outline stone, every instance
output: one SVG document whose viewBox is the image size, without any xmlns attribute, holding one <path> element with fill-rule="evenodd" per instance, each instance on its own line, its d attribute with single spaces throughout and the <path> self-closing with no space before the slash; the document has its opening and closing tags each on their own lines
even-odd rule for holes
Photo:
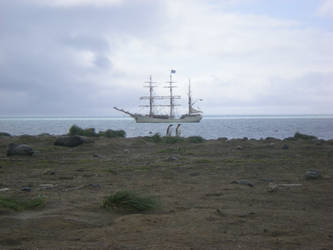
<svg viewBox="0 0 333 250">
<path fill-rule="evenodd" d="M 29 192 L 33 189 L 30 187 L 23 187 L 21 190 L 22 191 Z"/>
<path fill-rule="evenodd" d="M 190 176 L 194 176 L 192 177 L 198 176 L 201 174 L 197 172 L 193 172 L 195 173 L 190 173 Z"/>
<path fill-rule="evenodd" d="M 61 137 L 57 137 L 55 142 L 54 145 L 61 146 L 71 147 L 75 147 L 80 145 L 84 143 L 84 139 L 81 138 L 83 137 L 77 136 L 59 136 Z"/>
<path fill-rule="evenodd" d="M 0 192 L 5 192 L 11 190 L 8 188 L 0 188 Z"/>
<path fill-rule="evenodd" d="M 290 148 L 289 147 L 287 144 L 284 144 L 282 147 L 282 149 L 286 150 Z"/>
<path fill-rule="evenodd" d="M 11 143 L 8 145 L 7 152 L 7 156 L 18 155 L 26 155 L 30 156 L 33 155 L 34 151 L 33 150 L 29 145 L 23 144 L 17 144 Z"/>
<path fill-rule="evenodd" d="M 43 175 L 54 175 L 57 173 L 53 170 L 49 169 L 45 169 L 43 172 Z"/>
<path fill-rule="evenodd" d="M 168 156 L 167 161 L 176 161 L 180 159 L 176 156 L 173 155 L 169 157 Z"/>
<path fill-rule="evenodd" d="M 55 185 L 53 184 L 40 184 L 40 189 L 51 189 L 55 187 Z"/>
<path fill-rule="evenodd" d="M 279 185 L 274 183 L 269 183 L 268 188 L 268 190 L 266 191 L 271 192 L 277 192 L 279 188 Z"/>
<path fill-rule="evenodd" d="M 235 184 L 246 185 L 250 187 L 254 187 L 254 184 L 252 183 L 247 180 L 235 180 L 231 182 L 231 184 Z"/>
<path fill-rule="evenodd" d="M 321 178 L 321 174 L 320 171 L 316 170 L 308 170 L 310 171 L 306 171 L 305 175 L 305 179 L 310 180 L 318 179 Z"/>
</svg>

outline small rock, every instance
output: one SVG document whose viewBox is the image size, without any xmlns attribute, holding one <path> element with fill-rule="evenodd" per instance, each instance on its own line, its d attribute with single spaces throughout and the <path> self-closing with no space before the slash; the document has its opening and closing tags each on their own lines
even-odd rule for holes
<svg viewBox="0 0 333 250">
<path fill-rule="evenodd" d="M 190 173 L 190 176 L 199 176 L 201 174 L 197 172 L 193 172 L 195 173 Z"/>
<path fill-rule="evenodd" d="M 93 156 L 93 157 L 98 158 L 102 158 L 102 156 L 98 154 L 94 153 Z"/>
<path fill-rule="evenodd" d="M 289 148 L 290 147 L 286 144 L 285 143 L 282 147 L 283 150 L 288 150 Z"/>
<path fill-rule="evenodd" d="M 21 190 L 22 191 L 29 192 L 33 189 L 30 187 L 23 187 Z"/>
<path fill-rule="evenodd" d="M 167 160 L 168 161 L 176 161 L 180 159 L 178 157 L 173 155 L 173 156 L 168 157 Z"/>
<path fill-rule="evenodd" d="M 29 146 L 25 144 L 17 144 L 11 143 L 8 145 L 7 152 L 7 156 L 18 155 L 29 155 L 29 156 L 33 155 L 34 152 L 32 148 Z"/>
<path fill-rule="evenodd" d="M 254 187 L 254 184 L 246 180 L 235 180 L 230 183 L 232 184 L 236 184 L 247 185 L 251 187 Z"/>
<path fill-rule="evenodd" d="M 55 185 L 53 184 L 40 184 L 40 188 L 43 189 L 51 189 L 55 187 Z"/>
<path fill-rule="evenodd" d="M 266 191 L 271 192 L 277 192 L 279 188 L 279 185 L 274 183 L 269 183 L 268 188 L 268 190 Z"/>
<path fill-rule="evenodd" d="M 244 148 L 240 145 L 239 145 L 235 148 L 238 150 L 242 150 Z"/>
<path fill-rule="evenodd" d="M 124 153 L 128 154 L 129 152 L 129 150 L 128 149 L 124 149 Z"/>
<path fill-rule="evenodd" d="M 82 137 L 78 136 L 60 136 L 62 137 L 57 137 L 55 142 L 54 145 L 60 146 L 75 147 L 80 145 L 84 143 L 84 139 Z"/>
<path fill-rule="evenodd" d="M 1 192 L 9 191 L 11 189 L 7 188 L 1 188 L 0 191 Z"/>
<path fill-rule="evenodd" d="M 307 171 L 305 175 L 305 179 L 310 180 L 317 179 L 321 178 L 321 174 L 320 171 L 316 170 L 311 170 Z"/>
<path fill-rule="evenodd" d="M 86 187 L 94 189 L 101 189 L 101 185 L 99 184 L 89 184 L 87 185 L 86 186 Z"/>
<path fill-rule="evenodd" d="M 54 175 L 57 173 L 55 171 L 48 169 L 47 169 L 43 171 L 43 175 Z"/>
</svg>

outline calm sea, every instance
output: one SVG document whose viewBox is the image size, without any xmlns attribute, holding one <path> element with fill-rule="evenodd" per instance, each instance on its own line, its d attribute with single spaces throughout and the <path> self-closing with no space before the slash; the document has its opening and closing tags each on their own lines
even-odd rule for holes
<svg viewBox="0 0 333 250">
<path fill-rule="evenodd" d="M 292 136 L 297 132 L 313 135 L 323 139 L 333 139 L 333 115 L 300 115 L 298 116 L 205 116 L 200 123 L 183 124 L 181 128 L 182 136 L 186 136 L 198 135 L 208 139 L 213 139 L 221 137 L 234 138 L 241 138 L 245 137 L 258 139 L 267 137 L 284 138 Z M 83 128 L 89 128 L 94 127 L 96 131 L 110 129 L 116 130 L 121 129 L 125 130 L 128 137 L 145 136 L 156 133 L 165 134 L 168 124 L 137 124 L 133 119 L 125 117 L 84 117 L 72 116 L 68 117 L 52 116 L 0 116 L 0 132 L 6 132 L 15 135 L 19 135 L 26 134 L 35 135 L 43 133 L 56 134 L 54 135 L 66 134 L 71 126 L 75 124 Z"/>
</svg>

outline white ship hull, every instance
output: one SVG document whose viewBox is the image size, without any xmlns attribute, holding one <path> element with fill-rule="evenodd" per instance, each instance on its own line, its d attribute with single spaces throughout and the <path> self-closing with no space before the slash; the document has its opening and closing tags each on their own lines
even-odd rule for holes
<svg viewBox="0 0 333 250">
<path fill-rule="evenodd" d="M 178 118 L 158 118 L 146 116 L 136 115 L 135 115 L 131 117 L 133 117 L 137 123 L 191 123 L 200 122 L 200 121 L 202 118 L 202 116 L 200 115 L 186 116 Z"/>
</svg>

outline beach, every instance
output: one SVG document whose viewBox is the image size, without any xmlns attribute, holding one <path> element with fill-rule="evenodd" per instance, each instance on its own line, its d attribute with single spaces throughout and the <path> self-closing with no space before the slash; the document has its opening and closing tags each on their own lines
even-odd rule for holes
<svg viewBox="0 0 333 250">
<path fill-rule="evenodd" d="M 211 140 L 177 140 L 166 142 L 155 142 L 149 137 L 117 138 L 95 137 L 76 147 L 55 146 L 56 136 L 46 134 L 37 136 L 0 136 L 0 197 L 15 197 L 19 199 L 42 197 L 45 201 L 45 206 L 31 210 L 15 211 L 0 208 L 0 249 L 7 249 L 329 249 L 333 248 L 333 140 L 289 138 L 283 140 L 274 138 L 258 139 L 230 139 L 222 138 Z M 160 205 L 151 211 L 138 212 L 104 209 L 102 204 L 105 197 L 122 190 L 129 190 L 139 194 L 153 196 Z M 34 152 L 32 156 L 6 155 L 7 146 L 11 143 L 30 145 Z M 306 176 L 311 169 L 321 174 L 317 178 L 310 178 Z"/>
</svg>

